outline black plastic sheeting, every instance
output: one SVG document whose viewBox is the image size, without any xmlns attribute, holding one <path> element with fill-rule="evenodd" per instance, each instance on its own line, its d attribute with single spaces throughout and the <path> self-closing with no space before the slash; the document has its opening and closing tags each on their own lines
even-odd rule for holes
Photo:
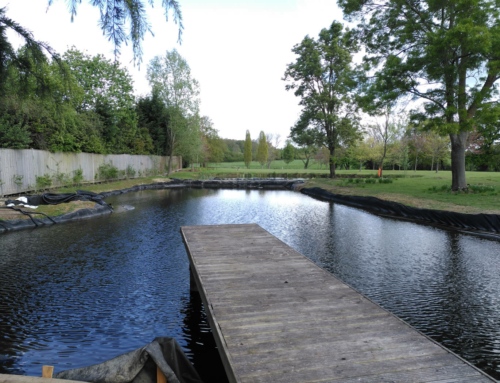
<svg viewBox="0 0 500 383">
<path fill-rule="evenodd" d="M 151 343 L 136 350 L 121 355 L 103 363 L 86 367 L 60 372 L 54 375 L 54 379 L 64 379 L 77 381 L 103 383 L 157 383 L 157 368 L 159 368 L 166 378 L 168 383 L 203 383 L 194 368 L 174 338 L 164 337 L 157 337 Z"/>
<path fill-rule="evenodd" d="M 387 201 L 374 197 L 369 197 L 342 195 L 331 193 L 320 188 L 305 188 L 300 191 L 306 195 L 355 207 L 370 210 L 375 212 L 408 219 L 423 221 L 434 224 L 450 226 L 462 229 L 483 231 L 496 233 L 500 233 L 500 215 L 488 214 L 468 214 L 437 210 L 416 208 L 407 206 L 396 202 Z"/>
<path fill-rule="evenodd" d="M 30 205 L 38 206 L 41 205 L 57 205 L 62 203 L 66 203 L 74 201 L 92 201 L 102 205 L 107 205 L 102 199 L 104 198 L 100 195 L 89 191 L 76 190 L 78 191 L 75 193 L 46 193 L 41 195 L 27 196 L 29 206 Z"/>
<path fill-rule="evenodd" d="M 112 209 L 108 206 L 96 204 L 94 209 L 82 209 L 59 216 L 48 218 L 39 219 L 34 217 L 34 221 L 26 219 L 10 220 L 6 220 L 0 221 L 0 233 L 17 230 L 28 229 L 32 229 L 41 226 L 52 225 L 55 223 L 63 223 L 91 218 L 112 213 Z"/>
</svg>

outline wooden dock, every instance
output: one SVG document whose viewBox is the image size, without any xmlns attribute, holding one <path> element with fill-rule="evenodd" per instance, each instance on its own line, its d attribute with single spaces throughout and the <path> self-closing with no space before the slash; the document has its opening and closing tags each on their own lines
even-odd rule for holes
<svg viewBox="0 0 500 383">
<path fill-rule="evenodd" d="M 314 382 L 488 382 L 495 381 L 445 348 L 439 345 L 371 301 L 257 225 L 241 225 L 195 226 L 181 228 L 191 266 L 192 277 L 200 294 L 226 371 L 230 382 L 271 382 L 275 383 Z"/>
</svg>

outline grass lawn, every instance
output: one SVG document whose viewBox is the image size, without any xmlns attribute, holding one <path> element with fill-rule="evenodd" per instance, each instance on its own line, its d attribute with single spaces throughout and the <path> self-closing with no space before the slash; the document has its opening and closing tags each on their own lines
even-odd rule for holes
<svg viewBox="0 0 500 383">
<path fill-rule="evenodd" d="M 315 162 L 311 164 L 311 161 L 309 164 L 308 169 L 304 170 L 304 163 L 300 160 L 295 160 L 287 165 L 283 160 L 279 160 L 271 162 L 270 170 L 275 171 L 288 171 L 286 170 L 297 172 L 327 172 L 327 168 L 323 165 L 320 170 L 320 165 Z M 238 168 L 242 171 L 247 170 L 245 166 L 244 162 L 230 162 L 228 163 L 208 163 L 207 166 L 209 170 L 222 169 L 231 169 L 236 172 Z M 261 164 L 255 161 L 252 161 L 249 168 L 252 172 L 255 171 L 261 171 Z M 262 171 L 267 171 L 267 164 L 263 167 Z"/>
</svg>

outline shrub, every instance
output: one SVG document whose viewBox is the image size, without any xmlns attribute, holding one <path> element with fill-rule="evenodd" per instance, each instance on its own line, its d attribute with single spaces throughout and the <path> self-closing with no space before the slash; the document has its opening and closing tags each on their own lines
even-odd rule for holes
<svg viewBox="0 0 500 383">
<path fill-rule="evenodd" d="M 98 170 L 99 178 L 104 178 L 105 180 L 116 179 L 118 176 L 119 171 L 118 170 L 111 162 L 108 163 L 104 162 L 103 164 L 98 167 Z"/>
<path fill-rule="evenodd" d="M 36 176 L 36 189 L 39 190 L 44 190 L 52 185 L 52 179 L 50 175 L 46 173 L 42 176 Z"/>
<path fill-rule="evenodd" d="M 22 187 L 23 181 L 24 176 L 22 175 L 15 174 L 13 175 L 13 179 L 14 185 L 15 183 L 17 187 L 20 188 Z"/>
<path fill-rule="evenodd" d="M 376 179 L 372 178 L 366 178 L 365 181 L 366 184 L 374 184 L 376 183 Z"/>
<path fill-rule="evenodd" d="M 379 183 L 384 184 L 392 183 L 393 181 L 392 179 L 388 178 L 379 178 L 378 181 Z"/>
<path fill-rule="evenodd" d="M 134 168 L 130 165 L 128 165 L 126 169 L 126 174 L 128 178 L 133 178 L 135 176 L 136 172 Z"/>
<path fill-rule="evenodd" d="M 80 168 L 73 171 L 73 176 L 72 178 L 73 184 L 78 185 L 80 185 L 83 181 L 84 179 L 83 174 L 83 170 L 80 166 Z"/>
<path fill-rule="evenodd" d="M 475 193 L 480 193 L 495 194 L 496 189 L 495 188 L 494 186 L 484 185 L 469 185 L 469 189 L 471 190 Z"/>
</svg>

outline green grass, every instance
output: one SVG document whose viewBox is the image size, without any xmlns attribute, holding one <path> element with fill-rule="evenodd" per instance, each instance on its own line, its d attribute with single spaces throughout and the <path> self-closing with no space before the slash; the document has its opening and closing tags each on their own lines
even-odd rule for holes
<svg viewBox="0 0 500 383">
<path fill-rule="evenodd" d="M 321 170 L 319 164 L 315 162 L 311 164 L 311 161 L 309 164 L 308 169 L 304 169 L 304 163 L 300 160 L 295 160 L 287 165 L 283 160 L 278 160 L 271 163 L 270 170 L 275 171 L 287 171 L 287 170 L 296 172 L 300 171 L 309 172 L 311 171 L 316 172 L 327 172 L 327 170 L 323 164 L 322 169 Z M 242 172 L 248 169 L 245 166 L 244 162 L 232 162 L 228 163 L 211 163 L 207 164 L 207 168 L 224 169 L 232 169 L 235 171 L 239 168 Z M 252 161 L 249 168 L 252 172 L 255 171 L 261 171 L 261 165 L 257 161 Z M 263 171 L 268 171 L 266 164 L 262 170 Z"/>
<path fill-rule="evenodd" d="M 469 186 L 469 193 L 457 193 L 451 192 L 451 171 L 442 171 L 438 173 L 427 171 L 409 171 L 406 178 L 393 178 L 391 183 L 383 183 L 375 182 L 370 184 L 371 180 L 355 180 L 351 183 L 347 183 L 343 180 L 317 179 L 307 181 L 307 186 L 318 186 L 341 194 L 360 195 L 368 195 L 399 202 L 412 206 L 472 213 L 491 212 L 500 213 L 500 173 L 484 172 L 467 172 L 466 175 Z M 398 171 L 384 171 L 384 177 L 389 177 L 400 172 Z M 418 174 L 422 177 L 410 177 Z M 370 171 L 362 171 L 366 173 Z"/>
</svg>

